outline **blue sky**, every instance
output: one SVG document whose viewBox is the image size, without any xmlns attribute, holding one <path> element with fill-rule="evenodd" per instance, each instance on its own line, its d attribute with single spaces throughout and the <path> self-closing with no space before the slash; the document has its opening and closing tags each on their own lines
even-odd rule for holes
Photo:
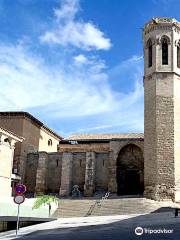
<svg viewBox="0 0 180 240">
<path fill-rule="evenodd" d="M 112 0 L 0 0 L 0 80 L 1 84 L 0 93 L 0 111 L 28 111 L 64 137 L 73 133 L 90 133 L 143 132 L 143 71 L 142 28 L 147 21 L 156 16 L 163 16 L 179 18 L 180 0 L 150 0 L 146 1 L 140 0 L 135 1 L 129 0 L 124 1 Z"/>
</svg>

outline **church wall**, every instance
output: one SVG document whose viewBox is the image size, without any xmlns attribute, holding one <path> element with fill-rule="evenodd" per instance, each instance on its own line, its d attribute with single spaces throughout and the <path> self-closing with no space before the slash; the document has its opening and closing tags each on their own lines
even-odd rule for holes
<svg viewBox="0 0 180 240">
<path fill-rule="evenodd" d="M 82 152 L 78 152 L 76 148 L 72 147 L 71 152 L 69 147 L 68 152 L 62 152 L 48 153 L 44 152 L 34 153 L 29 153 L 27 161 L 26 172 L 25 184 L 27 184 L 28 192 L 38 191 L 37 193 L 41 194 L 44 190 L 44 193 L 54 193 L 58 194 L 60 191 L 60 194 L 67 196 L 71 193 L 74 185 L 78 185 L 80 187 L 80 191 L 83 192 L 84 191 L 87 168 L 87 153 L 94 153 L 94 175 L 93 179 L 94 184 L 93 191 L 104 191 L 117 192 L 116 172 L 117 166 L 117 160 L 119 153 L 123 147 L 129 144 L 134 144 L 140 148 L 143 154 L 143 139 L 130 140 L 126 140 L 112 141 L 110 142 L 110 146 L 111 152 L 108 147 L 104 148 L 109 151 L 103 151 L 101 147 L 98 143 L 93 145 L 94 150 L 101 149 L 101 152 L 86 152 L 84 147 Z M 125 160 L 128 166 L 128 162 L 132 156 L 127 151 Z M 70 170 L 63 168 L 62 163 L 64 158 L 64 164 L 69 164 Z M 68 147 L 66 145 L 66 150 Z"/>
<path fill-rule="evenodd" d="M 80 191 L 83 191 L 83 189 L 85 181 L 85 176 L 86 160 L 86 153 L 78 152 L 80 153 L 73 153 L 72 168 L 72 186 L 74 185 L 78 185 L 80 187 Z"/>
<path fill-rule="evenodd" d="M 79 153 L 86 152 L 104 152 L 109 151 L 109 143 L 90 143 L 82 144 L 80 143 L 72 145 L 74 144 L 63 144 L 61 143 L 58 147 L 58 151 L 61 152 L 70 152 L 75 153 L 75 152 Z"/>
<path fill-rule="evenodd" d="M 107 191 L 108 187 L 108 169 L 109 157 L 109 153 L 96 153 L 95 156 L 96 160 L 96 164 L 95 179 L 95 189 L 98 190 L 103 190 Z"/>
<path fill-rule="evenodd" d="M 33 193 L 35 192 L 36 182 L 36 177 L 38 164 L 39 154 L 37 153 L 29 153 L 27 156 L 26 170 L 24 171 L 26 172 L 25 177 L 25 184 L 27 188 L 27 193 Z"/>
<path fill-rule="evenodd" d="M 45 180 L 45 192 L 54 193 L 59 193 L 59 191 L 61 183 L 61 179 L 62 159 L 62 154 L 60 153 L 48 153 L 44 154 L 46 157 L 45 163 L 43 163 L 47 166 L 42 166 L 42 168 L 44 167 L 46 168 L 45 175 L 41 176 L 41 174 L 38 174 L 37 170 L 39 166 L 39 159 L 43 152 L 39 152 L 41 153 L 29 153 L 27 156 L 26 172 L 25 179 L 25 184 L 27 187 L 27 192 L 32 193 L 34 193 L 37 186 L 37 179 L 38 177 L 39 184 Z"/>
<path fill-rule="evenodd" d="M 48 155 L 48 159 L 47 176 L 47 192 L 55 193 L 59 194 L 59 191 L 61 183 L 61 179 L 62 161 L 62 153 L 49 153 Z"/>
</svg>

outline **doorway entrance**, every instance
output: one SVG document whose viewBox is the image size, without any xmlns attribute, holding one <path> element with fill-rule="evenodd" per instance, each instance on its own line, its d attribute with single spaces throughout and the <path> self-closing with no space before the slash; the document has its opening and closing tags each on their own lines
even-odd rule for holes
<svg viewBox="0 0 180 240">
<path fill-rule="evenodd" d="M 120 151 L 117 161 L 117 173 L 116 171 L 117 179 L 117 194 L 120 195 L 131 195 L 142 194 L 144 189 L 144 172 L 143 155 L 141 149 L 135 145 L 131 144 L 130 144 L 126 146 Z"/>
<path fill-rule="evenodd" d="M 137 170 L 126 170 L 124 171 L 120 171 L 118 172 L 117 183 L 118 188 L 117 191 L 118 195 L 133 195 L 142 193 L 141 188 L 140 179 L 140 175 Z"/>
</svg>

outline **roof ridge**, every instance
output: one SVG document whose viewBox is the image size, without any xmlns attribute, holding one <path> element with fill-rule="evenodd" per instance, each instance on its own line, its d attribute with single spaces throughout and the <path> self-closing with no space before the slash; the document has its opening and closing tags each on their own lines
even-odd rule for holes
<svg viewBox="0 0 180 240">
<path fill-rule="evenodd" d="M 99 139 L 104 140 L 102 139 L 107 139 L 126 138 L 130 139 L 131 138 L 144 138 L 144 133 L 88 133 L 90 134 L 85 133 L 81 134 L 83 133 L 79 134 L 72 134 L 66 138 L 64 139 L 69 140 L 92 140 Z"/>
<path fill-rule="evenodd" d="M 0 115 L 4 115 L 8 114 L 6 115 L 10 114 L 9 115 L 13 114 L 22 115 L 22 114 L 28 118 L 32 120 L 38 124 L 41 126 L 39 127 L 42 127 L 54 135 L 59 139 L 62 139 L 62 137 L 53 130 L 47 126 L 42 122 L 31 114 L 31 113 L 24 111 L 4 111 L 6 112 L 0 111 Z"/>
<path fill-rule="evenodd" d="M 22 140 L 25 140 L 25 138 L 24 138 L 21 136 L 20 136 L 13 132 L 1 126 L 0 125 L 0 129 L 1 129 L 6 132 L 12 135 L 13 135 L 18 138 Z"/>
</svg>

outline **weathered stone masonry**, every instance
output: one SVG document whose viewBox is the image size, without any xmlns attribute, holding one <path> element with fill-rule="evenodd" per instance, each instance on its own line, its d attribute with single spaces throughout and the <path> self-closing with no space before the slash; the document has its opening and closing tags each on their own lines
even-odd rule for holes
<svg viewBox="0 0 180 240">
<path fill-rule="evenodd" d="M 155 200 L 170 199 L 174 201 L 180 201 L 180 195 L 180 147 L 180 91 L 179 93 L 180 85 L 180 69 L 178 65 L 180 58 L 178 54 L 178 49 L 180 41 L 180 24 L 175 19 L 169 18 L 156 18 L 149 22 L 145 27 L 143 32 L 144 46 L 144 57 L 145 61 L 144 68 L 144 97 L 145 108 L 144 113 L 145 117 L 144 122 L 144 153 L 145 189 L 144 196 L 155 199 Z M 152 64 L 148 61 L 152 57 Z"/>
<path fill-rule="evenodd" d="M 72 145 L 69 141 L 65 140 L 59 145 L 59 153 L 51 153 L 41 152 L 34 154 L 32 153 L 28 155 L 26 174 L 26 184 L 30 192 L 38 194 L 47 193 L 54 193 L 59 194 L 62 196 L 70 196 L 74 185 L 78 185 L 84 196 L 91 196 L 96 192 L 102 192 L 109 191 L 117 193 L 117 162 L 121 149 L 127 149 L 124 147 L 132 146 L 134 152 L 128 151 L 126 155 L 123 155 L 123 161 L 127 161 L 127 171 L 130 164 L 130 158 L 133 161 L 135 155 L 138 156 L 135 151 L 142 152 L 142 157 L 137 157 L 137 162 L 143 161 L 143 135 L 141 135 L 136 138 L 131 138 L 115 139 L 97 140 L 94 144 L 92 140 L 78 140 L 78 144 Z"/>
</svg>

